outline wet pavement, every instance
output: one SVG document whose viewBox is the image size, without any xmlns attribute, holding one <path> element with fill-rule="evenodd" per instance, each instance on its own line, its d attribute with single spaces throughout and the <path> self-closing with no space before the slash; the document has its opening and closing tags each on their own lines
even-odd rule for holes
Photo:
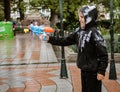
<svg viewBox="0 0 120 92">
<path fill-rule="evenodd" d="M 60 69 L 61 65 L 58 61 L 53 50 L 52 45 L 43 41 L 39 41 L 41 40 L 36 36 L 35 36 L 28 34 L 22 34 L 20 35 L 15 35 L 17 36 L 13 39 L 9 40 L 0 40 L 0 92 L 81 92 L 81 88 L 80 71 L 76 66 L 76 63 L 74 62 L 71 63 L 67 62 L 67 68 L 68 78 L 64 79 L 61 79 L 60 76 Z M 120 63 L 116 63 L 117 80 L 109 80 L 109 66 L 108 66 L 105 79 L 103 81 L 102 92 L 120 92 Z"/>
</svg>

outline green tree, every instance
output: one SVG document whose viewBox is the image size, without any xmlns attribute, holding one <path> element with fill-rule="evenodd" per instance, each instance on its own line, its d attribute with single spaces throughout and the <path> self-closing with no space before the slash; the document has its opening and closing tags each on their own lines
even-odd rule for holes
<svg viewBox="0 0 120 92">
<path fill-rule="evenodd" d="M 24 18 L 24 14 L 26 10 L 25 4 L 23 0 L 19 0 L 18 5 L 20 16 L 20 20 L 23 20 Z"/>
<path fill-rule="evenodd" d="M 10 16 L 11 12 L 11 10 L 15 11 L 19 11 L 20 15 L 20 18 L 21 20 L 24 19 L 24 13 L 26 9 L 25 4 L 23 0 L 4 0 L 0 1 L 0 11 L 1 9 L 0 14 L 5 17 L 3 18 L 7 21 L 10 21 L 11 20 Z M 13 6 L 16 4 L 18 7 L 12 8 L 10 7 Z M 2 10 L 3 9 L 4 10 L 4 14 L 1 13 L 3 13 Z"/>
<path fill-rule="evenodd" d="M 120 0 L 114 0 L 114 10 L 115 10 L 114 14 L 115 12 L 114 17 L 116 18 L 115 23 L 115 31 L 120 33 Z"/>
<path fill-rule="evenodd" d="M 41 9 L 51 9 L 51 15 L 50 19 L 51 23 L 51 26 L 54 26 L 56 23 L 57 18 L 58 20 L 59 11 L 58 13 L 59 8 L 59 4 L 58 0 L 31 0 L 30 3 L 33 8 L 34 6 L 34 9 L 38 9 L 38 10 Z M 38 7 L 39 7 L 40 8 L 38 8 Z"/>
<path fill-rule="evenodd" d="M 76 27 L 79 26 L 78 15 L 77 11 L 78 9 L 79 8 L 84 5 L 91 4 L 95 4 L 97 5 L 101 4 L 105 6 L 105 10 L 108 12 L 110 12 L 110 0 L 61 0 L 63 1 L 62 6 L 63 4 L 63 17 L 65 21 L 64 28 L 68 29 L 69 28 L 71 29 Z M 30 0 L 31 2 L 30 1 L 31 6 L 37 9 L 49 9 L 47 8 L 51 9 L 51 19 L 50 17 L 51 25 L 54 26 L 55 26 L 57 22 L 56 20 L 60 19 L 59 18 L 59 0 Z M 120 0 L 116 0 L 113 2 L 116 2 L 118 4 L 119 1 L 120 3 Z M 116 7 L 120 6 L 120 5 L 115 5 L 114 7 L 116 8 Z"/>
<path fill-rule="evenodd" d="M 31 3 L 31 6 L 35 8 L 36 7 L 42 7 L 40 8 L 43 9 L 48 9 L 48 7 L 51 11 L 51 15 L 50 19 L 52 27 L 53 26 L 55 26 L 57 22 L 56 20 L 58 20 L 59 16 L 59 0 L 31 0 L 30 5 Z M 77 13 L 77 9 L 81 4 L 82 6 L 82 1 L 84 0 L 63 0 L 63 4 L 62 2 L 63 8 L 63 17 L 67 22 L 68 20 L 69 24 L 74 22 L 73 21 L 77 19 L 77 15 L 76 17 Z M 39 8 L 36 8 L 37 9 Z"/>
<path fill-rule="evenodd" d="M 12 0 L 11 3 L 11 7 L 12 11 L 15 11 L 13 12 L 18 11 L 20 15 L 20 20 L 23 20 L 25 15 L 24 12 L 25 14 L 26 8 L 26 2 L 25 4 L 24 0 Z M 15 6 L 17 7 L 12 7 Z"/>
</svg>

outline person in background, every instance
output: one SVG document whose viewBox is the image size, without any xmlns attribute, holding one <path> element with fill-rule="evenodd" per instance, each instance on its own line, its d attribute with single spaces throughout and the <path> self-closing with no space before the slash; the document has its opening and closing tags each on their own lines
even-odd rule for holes
<svg viewBox="0 0 120 92">
<path fill-rule="evenodd" d="M 14 36 L 16 36 L 15 30 L 16 24 L 17 23 L 13 22 L 12 25 Z"/>
<path fill-rule="evenodd" d="M 47 42 L 53 44 L 53 45 L 66 46 L 76 44 L 77 46 L 78 52 L 77 61 L 77 65 L 79 69 L 80 67 L 81 72 L 82 90 L 82 92 L 101 92 L 102 86 L 102 80 L 104 79 L 107 66 L 108 66 L 108 55 L 104 38 L 102 36 L 97 26 L 97 22 L 98 12 L 96 6 L 92 5 L 87 5 L 89 6 L 85 6 L 78 10 L 78 14 L 80 23 L 80 27 L 76 28 L 76 30 L 72 33 L 67 36 L 68 37 L 55 37 L 48 35 L 47 36 Z"/>
<path fill-rule="evenodd" d="M 38 27 L 38 22 L 36 20 L 34 23 L 34 26 Z"/>
</svg>

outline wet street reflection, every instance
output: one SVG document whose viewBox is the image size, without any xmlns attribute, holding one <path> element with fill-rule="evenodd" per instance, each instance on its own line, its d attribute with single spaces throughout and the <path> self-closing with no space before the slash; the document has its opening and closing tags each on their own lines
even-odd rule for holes
<svg viewBox="0 0 120 92">
<path fill-rule="evenodd" d="M 34 35 L 34 36 L 30 34 L 21 34 L 15 36 L 14 39 L 4 40 L 0 40 L 0 92 L 45 92 L 44 89 L 47 92 L 51 90 L 51 92 L 56 89 L 56 85 L 55 82 L 49 77 L 55 77 L 60 75 L 58 74 L 55 74 L 53 73 L 57 71 L 59 73 L 59 69 L 58 64 L 55 66 L 51 67 L 51 64 L 48 63 L 53 61 L 57 62 L 57 58 L 55 58 L 54 53 L 54 52 L 51 45 L 45 42 L 40 41 L 39 37 Z M 50 88 L 51 89 L 46 90 L 47 87 Z M 47 64 L 43 64 L 45 61 L 46 63 Z M 53 86 L 52 88 L 50 87 Z M 44 87 L 45 85 L 46 87 Z M 42 61 L 42 64 L 41 63 Z"/>
<path fill-rule="evenodd" d="M 1 55 L 0 60 L 0 65 L 6 65 L 15 64 L 19 64 L 26 63 L 27 60 L 27 64 L 30 60 L 37 60 L 39 63 L 40 53 L 40 40 L 38 36 L 34 36 L 29 34 L 22 34 L 21 35 L 17 35 L 17 36 L 13 38 L 15 39 L 10 39 L 0 40 L 0 57 Z"/>
</svg>

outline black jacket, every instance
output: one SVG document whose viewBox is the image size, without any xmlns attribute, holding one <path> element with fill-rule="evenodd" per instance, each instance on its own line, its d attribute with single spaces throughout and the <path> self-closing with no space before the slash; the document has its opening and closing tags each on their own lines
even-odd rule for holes
<svg viewBox="0 0 120 92">
<path fill-rule="evenodd" d="M 80 70 L 92 72 L 97 72 L 101 74 L 105 75 L 105 71 L 107 67 L 108 63 L 108 54 L 106 48 L 105 41 L 97 28 L 97 24 L 96 22 L 98 14 L 97 9 L 93 6 L 86 6 L 88 7 L 84 7 L 77 12 L 82 12 L 84 16 L 86 24 L 84 29 L 80 29 L 80 27 L 76 29 L 76 31 L 71 34 L 67 37 L 62 38 L 54 37 L 50 36 L 50 38 L 48 42 L 52 43 L 53 45 L 66 46 L 74 44 L 76 44 L 78 48 L 77 67 L 78 66 L 80 68 L 82 69 Z"/>
<path fill-rule="evenodd" d="M 104 40 L 99 32 L 96 28 L 91 28 L 90 30 L 86 31 L 78 29 L 73 33 L 68 36 L 69 37 L 61 38 L 51 36 L 48 42 L 54 45 L 64 46 L 73 45 L 71 44 L 76 44 L 78 48 L 77 65 L 77 66 L 82 69 L 81 70 L 95 72 L 93 71 L 97 71 L 99 73 L 104 75 L 108 64 L 108 56 L 106 48 L 104 41 Z M 84 37 L 85 39 L 81 41 L 81 43 L 85 43 L 84 46 L 81 46 L 80 44 L 80 37 L 81 33 L 87 36 L 86 37 L 86 39 L 84 35 L 83 39 Z M 87 35 L 89 34 L 90 36 Z"/>
</svg>

